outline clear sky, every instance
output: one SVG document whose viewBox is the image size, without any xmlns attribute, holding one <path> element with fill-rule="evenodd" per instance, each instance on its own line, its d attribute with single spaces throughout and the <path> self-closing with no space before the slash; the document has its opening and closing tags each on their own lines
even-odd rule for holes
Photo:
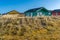
<svg viewBox="0 0 60 40">
<path fill-rule="evenodd" d="M 60 9 L 60 0 L 0 0 L 0 13 L 6 13 L 12 10 L 16 10 L 20 12 L 23 12 L 29 9 L 40 7 L 45 7 L 47 9 L 52 10 L 56 9 Z"/>
</svg>

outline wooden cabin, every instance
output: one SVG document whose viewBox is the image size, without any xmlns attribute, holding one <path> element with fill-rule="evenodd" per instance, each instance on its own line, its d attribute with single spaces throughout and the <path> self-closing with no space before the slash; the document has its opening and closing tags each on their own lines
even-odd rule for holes
<svg viewBox="0 0 60 40">
<path fill-rule="evenodd" d="M 52 16 L 56 16 L 58 14 L 54 11 L 52 11 Z"/>
<path fill-rule="evenodd" d="M 11 11 L 7 13 L 3 14 L 4 15 L 14 15 L 12 16 L 17 15 L 21 17 L 24 17 L 25 16 L 24 13 L 19 13 L 18 11 L 14 10 L 12 11 Z"/>
<path fill-rule="evenodd" d="M 56 9 L 58 10 L 53 10 L 52 13 L 53 16 L 60 16 L 60 9 Z"/>
<path fill-rule="evenodd" d="M 19 11 L 13 10 L 11 11 L 5 14 L 8 14 L 6 15 L 10 14 L 14 15 L 15 14 L 21 14 L 18 12 Z"/>
<path fill-rule="evenodd" d="M 51 16 L 51 12 L 44 8 L 45 7 L 39 7 L 41 8 L 37 8 L 31 9 L 29 10 L 24 12 L 25 14 L 25 16 L 33 17 L 36 16 Z"/>
</svg>

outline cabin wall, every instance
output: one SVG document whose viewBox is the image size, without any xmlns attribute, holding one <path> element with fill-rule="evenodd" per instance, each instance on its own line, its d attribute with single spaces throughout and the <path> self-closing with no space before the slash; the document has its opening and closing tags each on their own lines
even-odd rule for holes
<svg viewBox="0 0 60 40">
<path fill-rule="evenodd" d="M 55 16 L 60 16 L 60 12 L 58 12 L 52 11 L 52 15 Z"/>
<path fill-rule="evenodd" d="M 44 9 L 39 9 L 35 11 L 31 12 L 31 11 L 25 13 L 25 16 L 33 17 L 36 16 L 51 16 L 52 14 L 51 12 L 43 8 Z M 53 14 L 53 15 L 54 15 L 55 14 Z"/>
<path fill-rule="evenodd" d="M 25 13 L 25 17 L 26 16 L 32 17 L 37 16 L 37 13 L 35 12 L 29 12 Z"/>
<path fill-rule="evenodd" d="M 52 14 L 51 13 L 49 14 L 50 13 L 45 11 L 42 11 L 38 12 L 29 12 L 25 13 L 25 16 L 33 17 L 36 16 L 51 16 Z M 40 14 L 41 13 L 43 14 Z"/>
<path fill-rule="evenodd" d="M 60 12 L 58 12 L 58 15 L 60 15 Z"/>
<path fill-rule="evenodd" d="M 53 14 L 51 15 L 56 16 L 56 13 L 54 12 L 51 13 Z"/>
<path fill-rule="evenodd" d="M 48 11 L 41 10 L 37 12 L 37 13 L 41 12 L 43 16 L 51 16 L 52 14 L 52 13 Z"/>
<path fill-rule="evenodd" d="M 28 12 L 24 14 L 26 15 L 24 16 L 30 16 L 30 12 Z"/>
<path fill-rule="evenodd" d="M 37 16 L 37 14 L 38 13 L 34 12 L 32 13 L 32 17 Z"/>
</svg>

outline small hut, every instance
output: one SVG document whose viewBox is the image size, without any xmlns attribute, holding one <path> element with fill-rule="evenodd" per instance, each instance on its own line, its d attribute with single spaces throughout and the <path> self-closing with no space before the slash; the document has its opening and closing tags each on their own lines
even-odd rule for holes
<svg viewBox="0 0 60 40">
<path fill-rule="evenodd" d="M 7 13 L 3 14 L 3 16 L 1 17 L 6 18 L 14 18 L 21 17 L 25 17 L 24 13 L 19 13 L 18 11 L 14 10 L 12 11 L 11 11 Z"/>
<path fill-rule="evenodd" d="M 60 9 L 55 9 L 57 10 L 53 10 L 52 13 L 53 16 L 60 16 Z"/>
<path fill-rule="evenodd" d="M 25 16 L 24 13 L 19 13 L 18 11 L 14 10 L 13 10 L 9 12 L 4 14 L 5 15 L 17 15 L 21 17 Z"/>
</svg>

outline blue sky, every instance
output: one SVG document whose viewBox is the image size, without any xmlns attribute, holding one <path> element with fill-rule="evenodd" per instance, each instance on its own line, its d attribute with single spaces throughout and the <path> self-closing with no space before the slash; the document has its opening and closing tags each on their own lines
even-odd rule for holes
<svg viewBox="0 0 60 40">
<path fill-rule="evenodd" d="M 60 0 L 0 0 L 0 13 L 6 13 L 12 10 L 16 10 L 20 12 L 23 12 L 29 9 L 40 7 L 45 7 L 47 9 L 52 10 L 56 9 L 60 9 Z"/>
</svg>

